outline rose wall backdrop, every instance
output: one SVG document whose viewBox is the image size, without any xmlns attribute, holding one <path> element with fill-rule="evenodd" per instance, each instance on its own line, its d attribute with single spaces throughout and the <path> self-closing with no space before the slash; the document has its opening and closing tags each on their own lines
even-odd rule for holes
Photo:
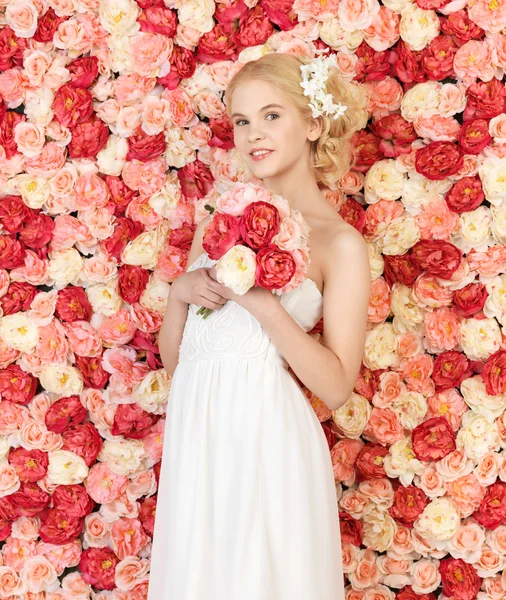
<svg viewBox="0 0 506 600">
<path fill-rule="evenodd" d="M 243 63 L 271 51 L 309 55 L 327 47 L 336 52 L 342 76 L 360 82 L 370 90 L 370 123 L 354 139 L 358 161 L 337 189 L 324 192 L 340 214 L 362 232 L 369 245 L 373 283 L 364 365 L 349 403 L 333 413 L 306 391 L 328 439 L 338 491 L 348 600 L 500 599 L 506 597 L 506 340 L 506 91 L 506 0 L 497 0 L 275 0 L 222 3 L 205 0 L 1 0 L 0 43 L 0 451 L 0 597 L 27 600 L 145 600 L 169 380 L 158 357 L 157 338 L 171 284 L 184 271 L 195 225 L 232 182 L 253 180 L 237 152 L 221 96 L 228 80 Z M 311 334 L 321 337 L 322 322 Z"/>
</svg>

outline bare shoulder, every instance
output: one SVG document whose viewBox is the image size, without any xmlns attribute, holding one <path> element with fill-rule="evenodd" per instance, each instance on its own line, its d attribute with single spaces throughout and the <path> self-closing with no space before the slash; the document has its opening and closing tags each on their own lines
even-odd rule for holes
<svg viewBox="0 0 506 600">
<path fill-rule="evenodd" d="M 336 267 L 336 260 L 340 263 L 351 261 L 356 264 L 363 261 L 368 258 L 368 249 L 366 241 L 361 234 L 356 228 L 344 221 L 332 221 L 325 229 L 323 236 L 325 246 L 327 250 L 323 255 L 324 262 L 323 267 L 327 273 L 331 270 Z"/>
</svg>

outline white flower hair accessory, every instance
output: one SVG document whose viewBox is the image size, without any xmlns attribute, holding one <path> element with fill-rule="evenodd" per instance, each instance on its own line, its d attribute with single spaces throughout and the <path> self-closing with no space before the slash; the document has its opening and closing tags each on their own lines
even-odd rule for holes
<svg viewBox="0 0 506 600">
<path fill-rule="evenodd" d="M 313 117 L 317 117 L 323 114 L 333 115 L 334 120 L 345 113 L 347 106 L 340 103 L 334 103 L 332 94 L 327 93 L 326 86 L 329 68 L 337 66 L 335 53 L 324 58 L 320 55 L 309 63 L 301 66 L 302 81 L 299 83 L 304 90 L 304 95 L 310 97 L 311 101 L 307 104 L 311 107 Z"/>
</svg>

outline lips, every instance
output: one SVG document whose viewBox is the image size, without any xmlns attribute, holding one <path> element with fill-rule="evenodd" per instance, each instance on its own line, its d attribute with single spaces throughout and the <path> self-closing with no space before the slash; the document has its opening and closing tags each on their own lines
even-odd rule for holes
<svg viewBox="0 0 506 600">
<path fill-rule="evenodd" d="M 255 156 L 254 152 L 272 152 L 272 150 L 271 149 L 263 148 L 258 148 L 256 149 L 255 149 L 251 152 L 250 153 L 251 156 Z"/>
</svg>

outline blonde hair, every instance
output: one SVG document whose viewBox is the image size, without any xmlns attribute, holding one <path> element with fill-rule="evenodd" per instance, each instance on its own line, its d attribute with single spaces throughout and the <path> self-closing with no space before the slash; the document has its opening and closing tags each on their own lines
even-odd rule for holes
<svg viewBox="0 0 506 600">
<path fill-rule="evenodd" d="M 334 102 L 339 102 L 347 106 L 345 113 L 336 119 L 327 115 L 316 117 L 322 121 L 322 129 L 320 137 L 311 143 L 310 152 L 310 159 L 316 175 L 316 180 L 331 189 L 336 189 L 339 181 L 349 170 L 353 161 L 350 137 L 367 124 L 368 114 L 366 110 L 368 99 L 365 88 L 360 85 L 344 81 L 339 71 L 334 67 L 329 70 L 329 76 L 326 82 L 327 93 L 333 94 Z M 233 76 L 226 89 L 224 98 L 229 118 L 231 113 L 231 101 L 235 88 L 243 82 L 253 80 L 262 80 L 275 86 L 297 109 L 304 120 L 313 118 L 311 109 L 308 105 L 310 98 L 304 95 L 304 91 L 300 84 L 302 80 L 301 65 L 309 63 L 311 59 L 280 53 L 271 53 L 253 61 L 248 62 Z"/>
</svg>

